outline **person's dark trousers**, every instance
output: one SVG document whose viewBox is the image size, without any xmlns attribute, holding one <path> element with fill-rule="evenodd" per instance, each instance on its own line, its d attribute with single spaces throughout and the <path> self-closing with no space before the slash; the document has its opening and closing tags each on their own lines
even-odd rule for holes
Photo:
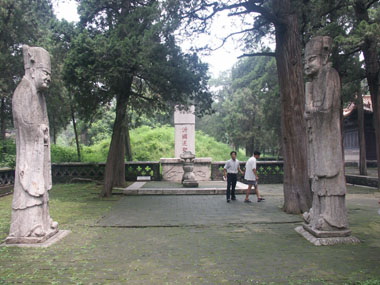
<svg viewBox="0 0 380 285">
<path fill-rule="evenodd" d="M 235 189 L 237 181 L 237 174 L 228 173 L 227 176 L 227 200 L 230 200 L 230 198 L 235 199 Z M 232 192 L 231 190 L 232 187 Z"/>
</svg>

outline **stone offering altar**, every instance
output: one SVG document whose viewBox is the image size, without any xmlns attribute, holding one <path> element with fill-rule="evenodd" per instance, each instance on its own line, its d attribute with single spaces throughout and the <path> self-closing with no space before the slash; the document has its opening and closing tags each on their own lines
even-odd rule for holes
<svg viewBox="0 0 380 285">
<path fill-rule="evenodd" d="M 195 155 L 190 151 L 186 151 L 180 156 L 183 162 L 183 167 L 184 173 L 182 179 L 182 183 L 184 187 L 198 187 L 199 185 L 195 178 L 195 176 L 193 172 Z"/>
<path fill-rule="evenodd" d="M 309 212 L 304 213 L 305 223 L 295 230 L 315 245 L 331 245 L 341 243 L 356 243 L 360 241 L 352 236 L 349 227 L 345 202 L 346 188 L 341 137 L 340 108 L 340 80 L 338 72 L 332 67 L 328 60 L 332 44 L 332 38 L 324 36 L 313 37 L 307 44 L 305 51 L 305 72 L 309 79 L 306 85 L 305 118 L 308 124 L 308 142 L 309 174 L 313 196 L 313 204 Z"/>
<path fill-rule="evenodd" d="M 25 75 L 14 92 L 12 103 L 13 119 L 16 132 L 16 163 L 11 225 L 9 235 L 5 240 L 5 244 L 35 244 L 44 242 L 58 234 L 58 223 L 52 220 L 49 213 L 49 196 L 48 191 L 52 188 L 50 148 L 49 124 L 44 92 L 49 88 L 51 71 L 50 56 L 45 49 L 38 47 L 31 47 L 24 45 L 23 50 Z"/>
<path fill-rule="evenodd" d="M 160 162 L 162 169 L 162 179 L 165 181 L 181 182 L 184 172 L 183 168 L 183 164 L 181 158 L 160 158 Z M 194 167 L 193 172 L 197 181 L 209 181 L 211 178 L 211 170 L 212 158 L 194 158 Z"/>
</svg>

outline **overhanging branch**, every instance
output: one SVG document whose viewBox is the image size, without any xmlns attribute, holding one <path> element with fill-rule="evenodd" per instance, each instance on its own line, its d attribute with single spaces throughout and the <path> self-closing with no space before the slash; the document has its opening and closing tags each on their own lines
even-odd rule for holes
<svg viewBox="0 0 380 285">
<path fill-rule="evenodd" d="M 239 59 L 245 57 L 253 57 L 264 56 L 275 57 L 275 53 L 273 52 L 261 52 L 257 53 L 253 53 L 247 54 L 243 54 L 237 57 Z"/>
<path fill-rule="evenodd" d="M 241 8 L 245 8 L 245 11 L 238 11 L 229 13 L 230 16 L 237 15 L 252 13 L 256 13 L 260 14 L 264 17 L 270 22 L 274 24 L 279 25 L 284 24 L 284 21 L 273 14 L 271 11 L 264 7 L 256 4 L 257 3 L 262 4 L 264 1 L 254 1 L 246 1 L 241 3 L 237 3 L 229 5 L 224 5 L 218 6 L 217 1 L 209 4 L 205 4 L 194 10 L 189 12 L 184 18 L 191 17 L 202 21 L 206 21 L 211 18 L 219 12 Z M 204 16 L 200 16 L 196 13 L 211 7 L 212 7 L 212 12 L 208 15 Z"/>
<path fill-rule="evenodd" d="M 225 43 L 229 38 L 234 36 L 240 34 L 248 32 L 255 30 L 255 28 L 249 28 L 251 29 L 246 29 L 238 32 L 234 32 L 230 34 L 223 39 L 221 44 L 217 47 L 213 49 L 210 50 L 213 51 L 214 51 L 224 46 Z"/>
<path fill-rule="evenodd" d="M 373 1 L 369 1 L 366 6 L 367 10 L 368 9 L 375 3 L 379 1 L 377 0 L 371 0 Z"/>
</svg>

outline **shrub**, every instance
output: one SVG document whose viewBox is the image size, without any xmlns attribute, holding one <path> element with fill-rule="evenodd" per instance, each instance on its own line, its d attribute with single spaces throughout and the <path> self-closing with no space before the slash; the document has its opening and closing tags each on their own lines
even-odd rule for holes
<svg viewBox="0 0 380 285">
<path fill-rule="evenodd" d="M 75 148 L 73 147 L 68 147 L 52 144 L 51 147 L 51 159 L 52 163 L 69 162 L 74 162 L 78 161 L 77 153 Z"/>
<path fill-rule="evenodd" d="M 1 142 L 0 144 L 0 148 L 2 151 L 5 147 L 6 152 L 2 152 L 2 154 L 0 156 L 0 167 L 7 167 L 14 168 L 16 163 L 16 147 L 14 139 L 6 139 L 5 142 Z"/>
</svg>

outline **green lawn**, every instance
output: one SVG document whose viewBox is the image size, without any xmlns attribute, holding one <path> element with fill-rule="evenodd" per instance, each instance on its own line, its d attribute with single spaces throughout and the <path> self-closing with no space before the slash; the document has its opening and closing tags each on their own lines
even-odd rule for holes
<svg viewBox="0 0 380 285">
<path fill-rule="evenodd" d="M 347 200 L 351 229 L 362 242 L 358 245 L 343 245 L 331 247 L 315 247 L 305 240 L 294 231 L 296 225 L 292 223 L 266 224 L 223 225 L 196 227 L 138 227 L 126 228 L 97 226 L 96 222 L 108 212 L 123 196 L 118 195 L 105 199 L 98 197 L 101 187 L 94 184 L 63 184 L 54 186 L 51 192 L 50 209 L 53 219 L 60 223 L 60 228 L 71 230 L 71 234 L 49 248 L 32 248 L 0 247 L 0 284 L 30 283 L 41 284 L 365 284 L 369 285 L 380 284 L 380 217 L 377 213 L 379 193 L 358 187 L 349 189 L 350 194 Z M 0 198 L 0 240 L 4 239 L 8 233 L 11 215 L 11 195 Z M 255 203 L 249 207 L 258 214 L 269 215 Z M 142 211 L 150 211 L 150 203 L 142 203 Z M 277 197 L 281 200 L 281 191 L 278 191 Z M 135 217 L 142 214 L 138 209 Z M 204 202 L 201 196 L 199 202 Z"/>
<path fill-rule="evenodd" d="M 99 195 L 101 187 L 94 184 L 56 184 L 50 193 L 50 213 L 53 219 L 59 222 L 61 229 L 73 229 L 77 224 L 86 225 L 93 225 L 106 211 L 110 209 L 115 202 L 120 199 L 121 195 L 115 195 L 110 198 L 100 198 Z M 0 240 L 5 239 L 8 233 L 11 219 L 11 206 L 12 194 L 4 197 L 0 198 Z"/>
</svg>

